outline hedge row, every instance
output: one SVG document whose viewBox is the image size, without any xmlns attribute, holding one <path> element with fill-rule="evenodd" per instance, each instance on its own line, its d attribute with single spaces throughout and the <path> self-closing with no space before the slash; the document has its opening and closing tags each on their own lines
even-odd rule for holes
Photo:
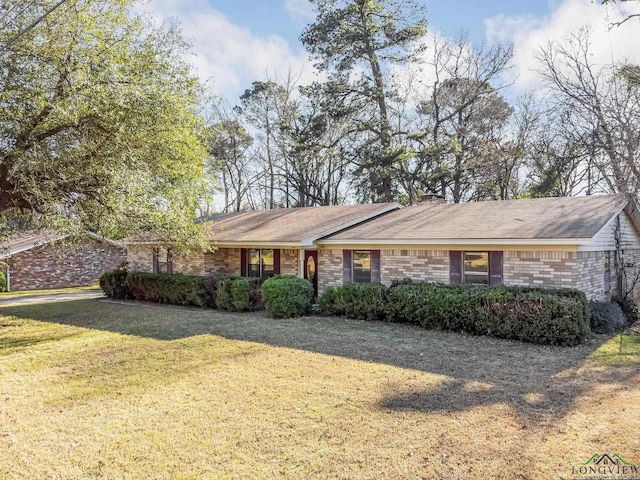
<svg viewBox="0 0 640 480">
<path fill-rule="evenodd" d="M 128 272 L 123 268 L 102 274 L 98 283 L 107 297 L 115 299 L 129 299 L 177 305 L 206 307 L 229 311 L 254 311 L 266 308 L 269 314 L 275 318 L 299 316 L 310 311 L 313 288 L 308 281 L 292 276 L 281 275 L 270 278 L 262 284 L 261 279 L 235 277 L 223 278 L 212 276 L 203 276 L 176 274 L 159 274 L 140 272 Z"/>
<path fill-rule="evenodd" d="M 320 299 L 321 308 L 328 313 L 366 320 L 382 320 L 420 325 L 425 328 L 461 331 L 479 335 L 487 335 L 542 344 L 563 345 L 577 345 L 590 336 L 588 304 L 585 296 L 581 291 L 571 289 L 553 290 L 513 287 L 450 286 L 435 284 L 421 284 L 402 282 L 385 289 L 382 285 L 351 284 L 329 290 Z"/>
</svg>

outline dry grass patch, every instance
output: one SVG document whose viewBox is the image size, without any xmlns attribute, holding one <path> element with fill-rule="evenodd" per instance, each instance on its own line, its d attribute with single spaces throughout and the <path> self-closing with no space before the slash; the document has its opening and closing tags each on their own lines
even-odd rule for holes
<svg viewBox="0 0 640 480">
<path fill-rule="evenodd" d="M 627 461 L 640 464 L 640 376 L 638 335 L 624 338 L 620 354 L 618 340 L 600 337 L 591 344 L 576 348 L 552 348 L 396 325 L 311 317 L 294 320 L 271 320 L 259 315 L 111 304 L 97 299 L 0 308 L 0 478 L 498 478 L 571 478 L 571 466 L 585 461 L 594 453 L 618 453 Z"/>
</svg>

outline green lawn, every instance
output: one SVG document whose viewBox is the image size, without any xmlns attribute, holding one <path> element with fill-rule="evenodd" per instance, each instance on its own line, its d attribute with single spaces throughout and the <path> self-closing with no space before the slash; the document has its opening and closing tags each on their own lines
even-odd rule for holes
<svg viewBox="0 0 640 480">
<path fill-rule="evenodd" d="M 260 314 L 225 314 L 212 311 L 114 304 L 95 299 L 0 308 L 0 478 L 117 479 L 162 478 L 293 478 L 523 479 L 572 478 L 571 467 L 585 462 L 595 453 L 619 454 L 627 463 L 640 465 L 640 336 L 604 338 L 578 348 L 553 348 L 390 324 L 311 317 L 294 320 L 271 320 Z"/>
</svg>

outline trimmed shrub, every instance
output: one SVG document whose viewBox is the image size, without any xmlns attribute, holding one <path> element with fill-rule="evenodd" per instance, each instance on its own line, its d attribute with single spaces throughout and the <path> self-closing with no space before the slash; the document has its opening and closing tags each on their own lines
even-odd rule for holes
<svg viewBox="0 0 640 480">
<path fill-rule="evenodd" d="M 233 280 L 231 277 L 226 279 L 222 279 L 217 282 L 216 303 L 216 307 L 221 310 L 233 311 L 233 306 L 231 290 L 231 284 Z"/>
<path fill-rule="evenodd" d="M 231 298 L 234 310 L 239 311 L 244 311 L 249 309 L 249 281 L 245 278 L 237 279 L 232 282 L 230 287 L 231 291 Z"/>
<path fill-rule="evenodd" d="M 382 319 L 395 322 L 416 324 L 425 328 L 462 331 L 478 335 L 487 335 L 542 344 L 577 345 L 590 335 L 587 301 L 583 292 L 568 289 L 554 290 L 515 287 L 453 286 L 428 283 L 415 283 L 407 281 L 397 281 L 387 290 L 378 285 L 352 284 L 327 291 L 320 300 L 323 309 L 335 314 L 357 319 Z"/>
<path fill-rule="evenodd" d="M 617 303 L 597 301 L 589 301 L 590 327 L 594 333 L 602 334 L 606 334 L 618 332 L 624 329 L 628 324 L 627 318 L 621 308 Z"/>
<path fill-rule="evenodd" d="M 2 273 L 0 270 L 0 293 L 2 292 L 6 292 L 7 284 L 6 276 L 3 271 Z"/>
<path fill-rule="evenodd" d="M 193 275 L 173 274 L 159 274 L 140 272 L 130 272 L 126 278 L 126 284 L 132 297 L 137 300 L 186 306 L 204 306 L 205 291 L 203 283 L 205 277 Z"/>
<path fill-rule="evenodd" d="M 289 318 L 301 316 L 309 312 L 314 293 L 312 284 L 306 280 L 290 275 L 277 275 L 266 280 L 262 285 L 262 297 L 265 303 L 265 307 L 270 317 L 275 318 Z"/>
<path fill-rule="evenodd" d="M 322 309 L 334 315 L 344 315 L 350 318 L 362 320 L 382 320 L 386 319 L 386 310 L 385 306 L 386 302 L 385 288 L 379 284 L 358 284 L 354 283 L 344 285 L 327 291 L 319 300 Z"/>
<path fill-rule="evenodd" d="M 99 285 L 107 297 L 113 299 L 124 299 L 131 298 L 128 287 L 126 283 L 126 279 L 128 274 L 126 268 L 119 268 L 112 271 L 103 273 L 99 278 Z"/>
</svg>

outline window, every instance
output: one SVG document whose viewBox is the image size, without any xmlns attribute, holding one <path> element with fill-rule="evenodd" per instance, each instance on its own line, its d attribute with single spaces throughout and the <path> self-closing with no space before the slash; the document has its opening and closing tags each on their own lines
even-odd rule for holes
<svg viewBox="0 0 640 480">
<path fill-rule="evenodd" d="M 464 277 L 463 284 L 476 284 L 489 285 L 489 252 L 464 252 L 464 256 L 463 269 Z"/>
<path fill-rule="evenodd" d="M 357 251 L 353 251 L 352 274 L 352 281 L 355 283 L 371 283 L 371 251 Z"/>
<path fill-rule="evenodd" d="M 256 278 L 265 278 L 271 276 L 275 273 L 275 254 L 273 249 L 247 249 L 247 265 L 246 276 Z"/>
<path fill-rule="evenodd" d="M 153 273 L 164 273 L 171 274 L 173 273 L 172 262 L 172 252 L 170 248 L 163 248 L 159 247 L 153 249 Z"/>
<path fill-rule="evenodd" d="M 503 284 L 503 251 L 497 251 L 481 252 L 473 251 L 449 251 L 450 269 L 450 284 L 454 285 L 459 284 L 468 284 L 499 285 Z"/>
<path fill-rule="evenodd" d="M 343 283 L 380 283 L 381 279 L 380 258 L 380 250 L 343 250 Z"/>
</svg>

